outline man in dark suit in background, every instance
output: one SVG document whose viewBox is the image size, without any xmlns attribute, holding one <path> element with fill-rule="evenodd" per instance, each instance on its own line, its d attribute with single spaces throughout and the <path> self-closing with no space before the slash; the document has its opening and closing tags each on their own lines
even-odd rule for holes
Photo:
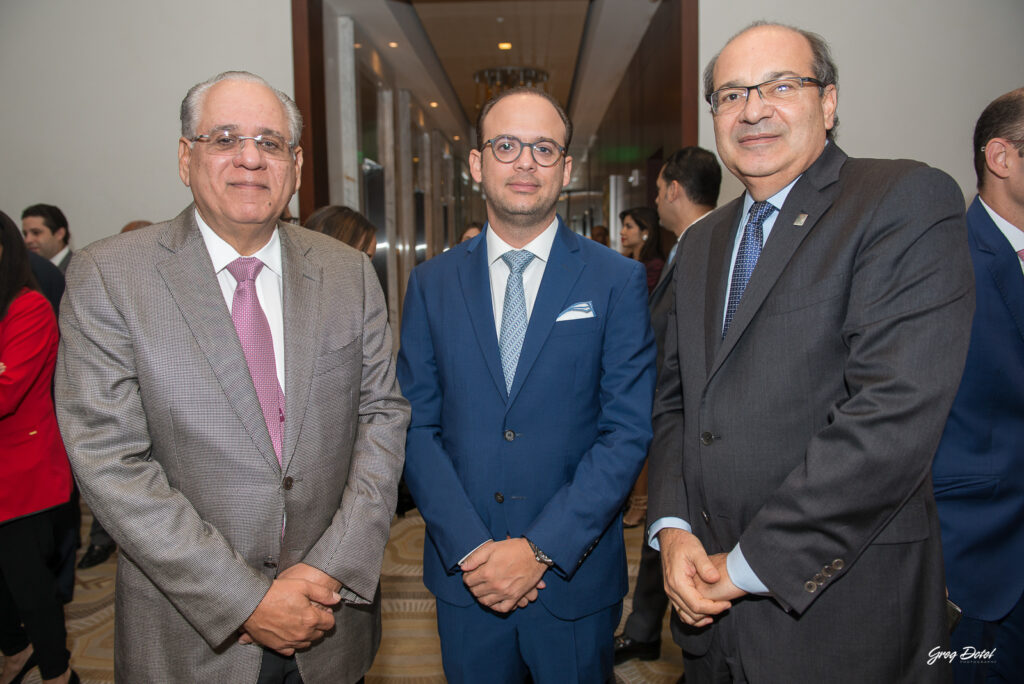
<svg viewBox="0 0 1024 684">
<path fill-rule="evenodd" d="M 520 88 L 505 91 L 482 108 L 477 128 L 478 148 L 470 152 L 470 172 L 486 193 L 488 220 L 484 233 L 415 268 L 409 281 L 404 310 L 398 370 L 400 384 L 413 409 L 406 445 L 406 480 L 425 521 L 424 582 L 435 596 L 444 668 L 449 683 L 524 682 L 529 677 L 538 684 L 606 681 L 612 675 L 613 637 L 628 586 L 620 508 L 642 465 L 649 441 L 655 352 L 646 303 L 646 276 L 643 266 L 569 230 L 555 212 L 558 196 L 571 177 L 571 157 L 565 157 L 572 126 L 561 107 L 547 93 Z"/>
<path fill-rule="evenodd" d="M 676 270 L 674 319 L 669 320 L 664 364 L 655 409 L 650 538 L 661 547 L 667 594 L 686 625 L 677 629 L 688 682 L 927 682 L 948 680 L 948 666 L 928 663 L 930 650 L 946 645 L 944 583 L 938 521 L 931 485 L 931 462 L 963 368 L 973 304 L 973 285 L 965 236 L 962 194 L 949 176 L 917 162 L 849 159 L 832 139 L 837 103 L 836 71 L 826 43 L 815 34 L 780 25 L 756 24 L 733 37 L 704 71 L 720 159 L 745 185 L 747 192 L 683 234 Z"/>
<path fill-rule="evenodd" d="M 979 681 L 1013 681 L 1024 672 L 1024 518 L 1024 88 L 1002 95 L 987 106 L 976 123 L 973 141 L 978 194 L 967 212 L 968 240 L 975 273 L 976 306 L 966 367 L 933 464 L 933 480 L 941 525 L 949 598 L 963 609 L 963 618 L 951 637 L 954 679 L 958 684 Z M 994 652 L 978 659 L 969 655 L 984 650 Z"/>
<path fill-rule="evenodd" d="M 28 250 L 51 261 L 62 273 L 66 272 L 72 253 L 69 246 L 70 236 L 67 219 L 62 211 L 57 206 L 46 204 L 36 204 L 26 208 L 22 213 L 22 230 Z"/>
<path fill-rule="evenodd" d="M 658 351 L 656 365 L 660 369 L 664 351 L 665 328 L 673 305 L 672 284 L 678 243 L 686 229 L 713 210 L 717 204 L 722 176 L 721 168 L 713 153 L 697 146 L 690 146 L 675 152 L 666 161 L 658 174 L 656 203 L 660 224 L 676 235 L 676 242 L 669 254 L 668 263 L 663 270 L 658 283 L 648 298 L 651 320 Z M 662 621 L 669 602 L 664 590 L 660 553 L 644 542 L 632 604 L 632 611 L 621 634 L 615 638 L 615 663 L 619 664 L 634 658 L 656 660 L 660 655 Z"/>
</svg>

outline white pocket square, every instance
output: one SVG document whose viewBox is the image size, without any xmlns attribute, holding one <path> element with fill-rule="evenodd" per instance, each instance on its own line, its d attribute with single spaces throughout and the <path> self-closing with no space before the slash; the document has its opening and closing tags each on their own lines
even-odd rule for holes
<svg viewBox="0 0 1024 684">
<path fill-rule="evenodd" d="M 593 306 L 590 300 L 585 302 L 578 302 L 570 306 L 558 315 L 555 322 L 567 321 L 595 317 Z"/>
</svg>

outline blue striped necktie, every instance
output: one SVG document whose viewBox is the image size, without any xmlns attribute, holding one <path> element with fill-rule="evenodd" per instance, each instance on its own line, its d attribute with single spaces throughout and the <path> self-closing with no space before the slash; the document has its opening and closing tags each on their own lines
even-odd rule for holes
<svg viewBox="0 0 1024 684">
<path fill-rule="evenodd" d="M 528 323 L 527 311 L 523 281 L 523 272 L 536 255 L 526 250 L 511 250 L 504 253 L 501 257 L 510 270 L 506 285 L 499 339 L 499 348 L 506 385 L 507 393 L 511 390 Z"/>
<path fill-rule="evenodd" d="M 765 200 L 753 204 L 749 209 L 748 218 L 741 240 L 732 274 L 722 334 L 723 339 L 730 326 L 747 285 L 761 253 L 763 241 L 763 222 L 777 209 Z"/>
</svg>

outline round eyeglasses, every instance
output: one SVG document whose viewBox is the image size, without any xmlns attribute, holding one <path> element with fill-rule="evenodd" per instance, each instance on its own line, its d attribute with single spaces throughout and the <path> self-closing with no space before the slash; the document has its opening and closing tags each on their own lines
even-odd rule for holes
<svg viewBox="0 0 1024 684">
<path fill-rule="evenodd" d="M 711 106 L 713 114 L 729 113 L 743 108 L 746 104 L 751 90 L 756 90 L 764 104 L 773 105 L 783 104 L 794 99 L 803 87 L 809 84 L 815 85 L 820 89 L 826 88 L 826 84 L 817 79 L 808 77 L 788 77 L 766 81 L 757 85 L 725 87 L 715 91 L 706 99 Z"/>
<path fill-rule="evenodd" d="M 524 148 L 530 148 L 532 157 L 537 164 L 543 167 L 550 167 L 556 164 L 565 152 L 564 147 L 549 139 L 541 139 L 531 143 L 524 142 L 513 136 L 507 135 L 501 135 L 486 141 L 482 147 L 490 145 L 496 159 L 500 162 L 509 164 L 518 160 Z"/>
<path fill-rule="evenodd" d="M 211 155 L 228 156 L 234 156 L 242 152 L 245 141 L 252 140 L 257 151 L 266 158 L 277 160 L 290 160 L 292 156 L 292 146 L 281 136 L 274 134 L 262 134 L 254 136 L 243 136 L 229 130 L 223 130 L 195 136 L 192 141 L 207 144 L 207 150 Z"/>
</svg>

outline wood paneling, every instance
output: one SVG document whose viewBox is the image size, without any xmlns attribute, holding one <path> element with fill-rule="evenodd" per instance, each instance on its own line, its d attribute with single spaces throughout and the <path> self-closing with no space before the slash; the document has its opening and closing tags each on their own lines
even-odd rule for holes
<svg viewBox="0 0 1024 684">
<path fill-rule="evenodd" d="M 300 141 L 304 159 L 299 192 L 299 214 L 302 221 L 317 208 L 329 204 L 328 166 L 326 150 L 327 141 L 324 70 L 323 21 L 323 0 L 292 0 L 292 11 L 294 82 L 295 101 L 304 119 L 304 127 Z"/>
</svg>

